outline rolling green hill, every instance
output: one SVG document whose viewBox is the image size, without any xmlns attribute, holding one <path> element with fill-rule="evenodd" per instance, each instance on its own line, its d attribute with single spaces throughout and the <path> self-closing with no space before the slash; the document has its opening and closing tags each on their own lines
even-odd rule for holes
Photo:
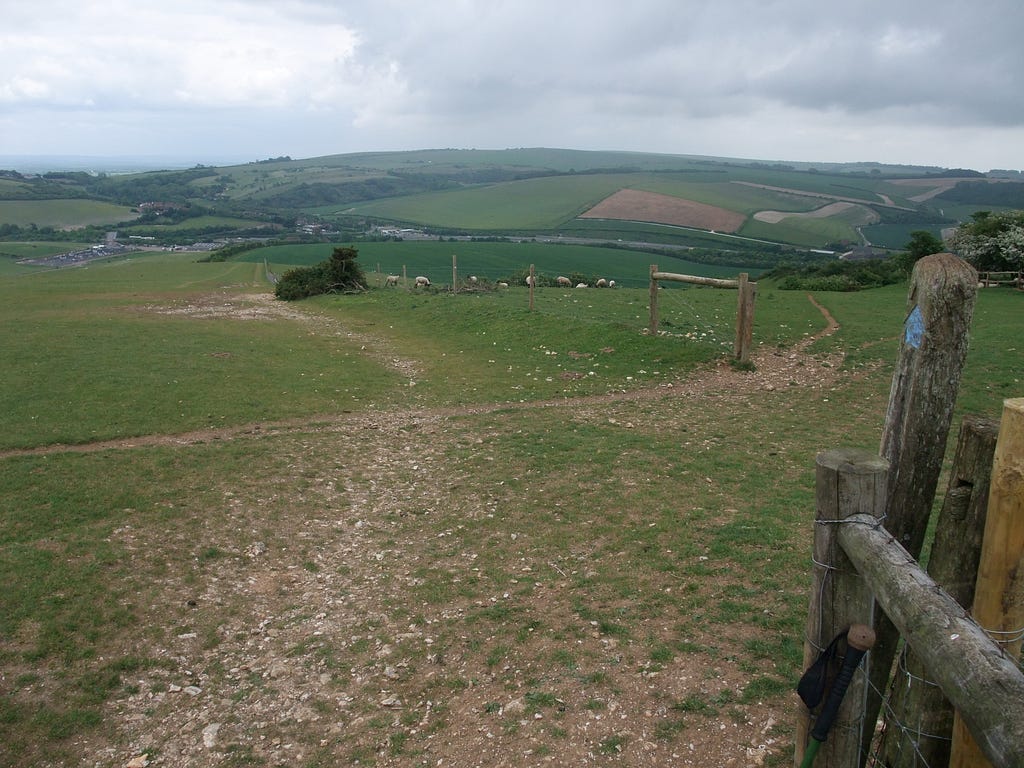
<svg viewBox="0 0 1024 768">
<path fill-rule="evenodd" d="M 29 227 L 117 227 L 124 235 L 143 234 L 169 244 L 234 235 L 266 237 L 312 224 L 356 238 L 371 233 L 375 225 L 411 226 L 443 234 L 565 236 L 714 247 L 724 250 L 760 248 L 766 243 L 806 248 L 841 249 L 866 242 L 889 248 L 901 248 L 916 228 L 939 234 L 973 209 L 1020 199 L 1024 185 L 961 171 L 962 179 L 940 169 L 870 164 L 800 164 L 663 154 L 522 148 L 502 150 L 447 149 L 346 154 L 296 160 L 284 157 L 238 165 L 118 175 L 60 172 L 32 175 L 0 170 L 0 238 L 24 238 Z M 594 221 L 577 218 L 599 202 L 624 189 L 671 197 L 682 206 L 713 206 L 743 221 L 741 227 L 725 230 L 697 219 L 680 222 L 654 209 Z M 164 204 L 173 216 L 142 215 L 136 224 L 129 220 L 145 202 Z"/>
</svg>

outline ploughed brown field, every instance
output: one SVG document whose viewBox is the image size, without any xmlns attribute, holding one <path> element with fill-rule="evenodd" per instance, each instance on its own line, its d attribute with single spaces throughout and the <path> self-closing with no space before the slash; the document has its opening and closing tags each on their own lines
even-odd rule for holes
<svg viewBox="0 0 1024 768">
<path fill-rule="evenodd" d="M 726 232 L 737 232 L 747 218 L 742 214 L 722 208 L 668 195 L 629 189 L 623 189 L 606 198 L 579 217 L 651 222 Z"/>
</svg>

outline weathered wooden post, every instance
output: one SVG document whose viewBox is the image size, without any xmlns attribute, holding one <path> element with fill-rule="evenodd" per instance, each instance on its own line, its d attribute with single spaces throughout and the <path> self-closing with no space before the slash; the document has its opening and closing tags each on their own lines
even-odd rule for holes
<svg viewBox="0 0 1024 768">
<path fill-rule="evenodd" d="M 658 270 L 657 265 L 650 265 L 650 272 L 649 301 L 650 311 L 648 333 L 653 336 L 657 334 L 659 321 L 658 312 L 658 285 L 657 280 L 654 276 Z"/>
<path fill-rule="evenodd" d="M 866 451 L 855 449 L 837 449 L 819 454 L 816 461 L 816 520 L 813 551 L 814 575 L 805 637 L 804 668 L 808 668 L 835 637 L 855 623 L 868 623 L 872 614 L 873 600 L 871 591 L 858 575 L 837 543 L 836 532 L 850 516 L 862 514 L 880 518 L 885 506 L 888 465 L 886 461 Z M 831 735 L 819 751 L 817 765 L 832 768 L 851 768 L 858 766 L 865 686 L 861 674 L 851 683 Z M 811 725 L 810 712 L 801 704 L 797 722 L 795 765 L 801 765 Z"/>
<path fill-rule="evenodd" d="M 734 347 L 734 356 L 738 362 L 745 364 L 749 362 L 752 341 L 754 310 L 754 305 L 756 294 L 756 283 L 750 283 L 748 273 L 740 273 L 738 281 L 738 302 L 736 328 L 736 337 Z"/>
<path fill-rule="evenodd" d="M 987 518 L 972 612 L 974 618 L 1002 647 L 1004 654 L 1014 661 L 1019 658 L 1024 630 L 1024 397 L 1005 401 L 994 457 Z M 950 763 L 950 768 L 973 768 L 987 765 L 975 738 L 981 739 L 984 734 L 971 734 L 958 712 L 954 725 L 954 738 Z"/>
<path fill-rule="evenodd" d="M 452 258 L 452 294 L 457 293 L 458 288 L 457 277 L 457 255 L 453 253 Z"/>
<path fill-rule="evenodd" d="M 928 564 L 927 572 L 959 605 L 968 608 L 973 600 L 988 503 L 989 484 L 999 425 L 997 421 L 970 415 L 963 419 L 945 497 L 940 511 Z M 928 680 L 922 659 L 911 647 L 905 646 L 895 677 L 885 717 L 886 726 L 877 751 L 887 768 L 917 768 L 922 765 L 937 768 L 948 766 L 953 724 L 953 708 L 937 684 Z"/>
<path fill-rule="evenodd" d="M 977 289 L 977 272 L 963 260 L 949 252 L 922 257 L 913 268 L 908 296 L 908 311 L 903 330 L 879 452 L 889 463 L 888 495 L 885 527 L 915 559 L 920 554 L 937 486 L 967 350 L 968 335 Z M 874 625 L 877 637 L 871 670 L 871 685 L 866 713 L 868 723 L 875 724 L 900 635 L 879 607 L 875 610 Z M 873 728 L 866 728 L 862 753 L 869 754 Z"/>
<path fill-rule="evenodd" d="M 528 285 L 529 291 L 529 309 L 532 313 L 534 309 L 534 292 L 536 280 L 535 273 L 535 265 L 531 263 L 529 271 Z"/>
</svg>

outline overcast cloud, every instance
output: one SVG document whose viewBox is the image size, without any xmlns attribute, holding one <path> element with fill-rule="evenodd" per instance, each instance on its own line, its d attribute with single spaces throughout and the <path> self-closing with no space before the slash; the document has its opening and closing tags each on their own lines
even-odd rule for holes
<svg viewBox="0 0 1024 768">
<path fill-rule="evenodd" d="M 1018 0 L 861 0 L 845 4 L 806 0 L 587 0 L 177 0 L 157 3 L 146 0 L 0 0 L 0 154 L 169 155 L 188 159 L 306 157 L 357 151 L 449 147 L 497 148 L 531 146 L 628 150 L 802 161 L 872 161 L 958 167 L 1024 169 L 1024 5 Z"/>
</svg>

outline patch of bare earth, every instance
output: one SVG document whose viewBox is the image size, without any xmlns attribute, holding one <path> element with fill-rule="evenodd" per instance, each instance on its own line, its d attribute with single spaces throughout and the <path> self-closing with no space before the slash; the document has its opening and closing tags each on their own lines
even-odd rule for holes
<svg viewBox="0 0 1024 768">
<path fill-rule="evenodd" d="M 262 321 L 284 319 L 302 323 L 360 344 L 364 352 L 383 365 L 394 370 L 411 379 L 419 375 L 419 367 L 415 361 L 391 353 L 381 338 L 347 328 L 330 316 L 318 314 L 315 318 L 307 311 L 299 310 L 285 302 L 276 300 L 273 295 L 263 293 L 213 295 L 173 305 L 150 306 L 146 310 L 162 314 L 179 315 L 201 318 L 221 318 L 237 320 Z"/>
<path fill-rule="evenodd" d="M 565 409 L 567 419 L 608 421 L 611 406 L 617 423 L 659 421 L 640 409 L 655 398 L 672 420 L 686 421 L 703 408 L 699 394 L 735 401 L 782 387 L 829 388 L 840 376 L 841 356 L 817 357 L 806 351 L 819 334 L 789 350 L 759 350 L 752 373 L 723 364 L 658 387 L 597 397 L 507 406 L 342 415 L 316 420 L 101 444 L 106 449 L 161 443 L 182 445 L 216 439 L 273 440 L 278 463 L 250 479 L 224 478 L 219 507 L 203 511 L 186 535 L 122 526 L 113 537 L 129 551 L 137 571 L 158 573 L 168 551 L 215 551 L 192 577 L 165 577 L 139 598 L 139 632 L 121 652 L 161 663 L 130 675 L 134 692 L 107 705 L 104 733 L 75 743 L 83 766 L 353 765 L 406 766 L 667 765 L 755 768 L 787 748 L 778 735 L 789 715 L 761 702 L 738 703 L 746 675 L 725 658 L 740 651 L 742 638 L 692 636 L 694 647 L 712 646 L 715 655 L 678 653 L 663 664 L 652 665 L 644 634 L 655 638 L 670 631 L 664 619 L 651 619 L 632 637 L 620 637 L 580 618 L 572 586 L 594 566 L 587 551 L 556 554 L 514 510 L 519 493 L 545 494 L 545 489 L 512 490 L 500 466 L 484 477 L 447 459 L 464 452 L 486 461 L 492 440 L 515 431 L 517 414 L 486 417 L 493 410 Z M 480 555 L 498 546 L 509 550 L 502 574 L 483 574 Z M 712 717 L 679 710 L 680 702 L 733 702 Z M 463 523 L 495 521 L 480 540 L 468 536 Z M 245 312 L 291 312 L 256 300 Z M 553 515 L 569 499 L 552 498 Z"/>
<path fill-rule="evenodd" d="M 761 211 L 754 214 L 754 219 L 765 223 L 776 224 L 790 218 L 825 218 L 847 213 L 852 210 L 856 210 L 860 213 L 863 225 L 876 222 L 881 219 L 877 214 L 862 205 L 846 202 L 835 202 L 807 212 Z"/>
<path fill-rule="evenodd" d="M 745 216 L 733 211 L 679 197 L 630 189 L 623 189 L 613 194 L 582 214 L 579 218 L 593 218 L 650 222 L 697 228 L 731 233 L 737 231 L 744 224 Z"/>
</svg>

